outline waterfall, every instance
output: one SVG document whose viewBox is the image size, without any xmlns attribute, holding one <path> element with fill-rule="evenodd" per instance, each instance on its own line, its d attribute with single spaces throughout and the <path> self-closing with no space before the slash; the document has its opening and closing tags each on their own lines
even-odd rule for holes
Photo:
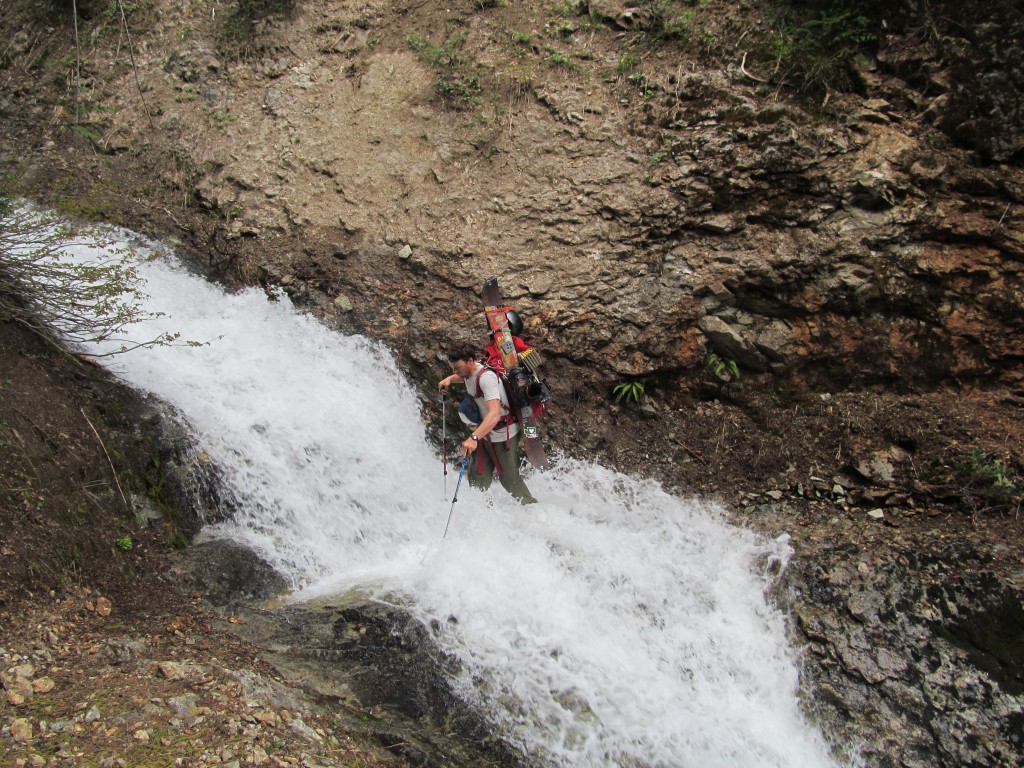
<svg viewBox="0 0 1024 768">
<path fill-rule="evenodd" d="M 556 455 L 554 470 L 524 474 L 539 504 L 521 508 L 496 485 L 485 493 L 462 484 L 448 535 L 442 538 L 457 474 L 449 474 L 446 497 L 440 457 L 429 441 L 416 398 L 387 348 L 361 337 L 342 335 L 294 308 L 286 297 L 254 289 L 231 293 L 193 274 L 152 243 L 152 257 L 138 264 L 152 317 L 130 331 L 140 341 L 169 331 L 206 344 L 144 348 L 111 358 L 108 366 L 121 379 L 174 405 L 189 422 L 218 469 L 235 516 L 210 532 L 248 544 L 291 581 L 297 602 L 358 589 L 371 594 L 397 596 L 418 619 L 439 626 L 437 640 L 463 669 L 453 687 L 487 717 L 503 738 L 540 762 L 560 766 L 692 766 L 696 768 L 836 767 L 824 738 L 800 711 L 796 653 L 788 646 L 783 617 L 765 595 L 790 553 L 785 536 L 774 540 L 728 524 L 714 504 L 670 495 L 654 482 L 636 479 L 589 461 Z M 76 245 L 68 253 L 78 260 L 96 255 L 88 245 Z M 92 345 L 84 352 L 103 353 L 104 345 Z"/>
</svg>

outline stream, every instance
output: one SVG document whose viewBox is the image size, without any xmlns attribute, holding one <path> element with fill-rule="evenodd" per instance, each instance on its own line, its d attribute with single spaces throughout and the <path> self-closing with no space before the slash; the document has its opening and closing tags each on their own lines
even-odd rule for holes
<svg viewBox="0 0 1024 768">
<path fill-rule="evenodd" d="M 821 733 L 804 713 L 799 696 L 798 652 L 788 644 L 785 618 L 766 596 L 790 554 L 786 538 L 769 539 L 726 523 L 722 511 L 706 501 L 669 495 L 657 484 L 554 451 L 553 469 L 523 474 L 539 504 L 521 508 L 497 485 L 483 493 L 463 482 L 453 506 L 457 466 L 445 478 L 437 447 L 430 443 L 415 391 L 387 348 L 365 338 L 340 334 L 294 307 L 285 295 L 250 289 L 231 294 L 191 272 L 164 248 L 121 231 L 134 250 L 151 256 L 138 265 L 151 317 L 130 330 L 139 341 L 169 331 L 204 344 L 143 348 L 103 360 L 116 377 L 172 405 L 191 426 L 224 482 L 220 492 L 231 519 L 207 527 L 203 534 L 244 543 L 269 563 L 292 585 L 288 600 L 299 604 L 357 590 L 400 605 L 435 633 L 437 642 L 461 670 L 450 685 L 511 745 L 539 766 L 663 766 L 787 768 L 840 766 Z M 95 258 L 95 248 L 82 244 L 67 250 L 74 260 Z M 82 346 L 86 354 L 103 354 L 116 344 Z"/>
</svg>

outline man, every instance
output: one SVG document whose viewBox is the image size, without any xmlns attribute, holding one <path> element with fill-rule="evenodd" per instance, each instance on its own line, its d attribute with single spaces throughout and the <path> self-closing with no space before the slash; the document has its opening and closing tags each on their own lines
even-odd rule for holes
<svg viewBox="0 0 1024 768">
<path fill-rule="evenodd" d="M 520 475 L 518 453 L 520 438 L 519 423 L 508 420 L 511 413 L 504 386 L 494 371 L 479 364 L 474 349 L 468 346 L 459 346 L 450 350 L 447 355 L 454 373 L 439 382 L 439 387 L 445 391 L 452 383 L 463 383 L 478 406 L 482 419 L 462 444 L 463 456 L 474 456 L 473 463 L 477 466 L 468 473 L 470 484 L 485 489 L 490 486 L 494 473 L 498 474 L 501 485 L 515 498 L 525 505 L 536 502 Z"/>
</svg>

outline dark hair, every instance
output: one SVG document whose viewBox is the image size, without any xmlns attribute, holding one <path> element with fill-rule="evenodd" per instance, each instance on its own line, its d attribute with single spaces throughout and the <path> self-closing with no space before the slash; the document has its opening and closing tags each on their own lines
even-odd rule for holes
<svg viewBox="0 0 1024 768">
<path fill-rule="evenodd" d="M 475 349 L 465 344 L 461 344 L 453 347 L 448 350 L 447 355 L 448 361 L 453 362 L 463 360 L 475 360 L 477 356 Z"/>
</svg>

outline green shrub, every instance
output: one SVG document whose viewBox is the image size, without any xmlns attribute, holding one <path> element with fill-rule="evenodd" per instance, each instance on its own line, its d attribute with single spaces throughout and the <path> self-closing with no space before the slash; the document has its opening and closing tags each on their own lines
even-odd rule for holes
<svg viewBox="0 0 1024 768">
<path fill-rule="evenodd" d="M 636 54 L 630 53 L 625 53 L 620 57 L 616 67 L 617 74 L 623 75 L 631 72 L 637 68 L 640 63 L 640 59 Z"/>
<path fill-rule="evenodd" d="M 570 71 L 575 71 L 577 68 L 577 64 L 571 55 L 557 51 L 553 51 L 545 60 L 549 66 L 556 68 L 564 68 Z"/>
<path fill-rule="evenodd" d="M 775 79 L 791 83 L 802 92 L 818 92 L 829 88 L 846 91 L 853 87 L 852 62 L 857 52 L 873 44 L 877 39 L 880 23 L 861 12 L 863 4 L 857 0 L 833 0 L 823 5 L 803 0 L 792 0 L 783 4 L 772 16 L 772 29 L 767 39 L 768 55 L 772 60 Z"/>
<path fill-rule="evenodd" d="M 1009 506 L 1019 499 L 1021 491 L 1016 482 L 1013 471 L 1000 459 L 991 457 L 981 450 L 976 448 L 968 454 L 966 466 L 962 469 L 961 474 L 970 486 L 980 490 L 994 506 Z"/>
<path fill-rule="evenodd" d="M 641 72 L 635 72 L 627 76 L 627 81 L 639 89 L 644 100 L 654 97 L 657 89 L 649 81 L 646 75 Z"/>
<path fill-rule="evenodd" d="M 409 45 L 417 54 L 421 61 L 437 68 L 453 68 L 458 62 L 457 50 L 467 38 L 467 32 L 462 32 L 454 36 L 441 45 L 436 44 L 415 32 L 410 31 L 406 36 L 406 40 Z"/>
<path fill-rule="evenodd" d="M 697 11 L 691 8 L 679 8 L 677 3 L 667 0 L 656 0 L 647 4 L 650 31 L 653 36 L 667 40 L 676 39 L 687 39 L 691 37 L 695 21 L 697 17 Z"/>
<path fill-rule="evenodd" d="M 459 77 L 443 78 L 439 80 L 436 85 L 437 92 L 442 98 L 458 108 L 474 105 L 479 102 L 478 95 L 482 90 L 476 77 L 470 76 L 468 77 Z"/>
</svg>

